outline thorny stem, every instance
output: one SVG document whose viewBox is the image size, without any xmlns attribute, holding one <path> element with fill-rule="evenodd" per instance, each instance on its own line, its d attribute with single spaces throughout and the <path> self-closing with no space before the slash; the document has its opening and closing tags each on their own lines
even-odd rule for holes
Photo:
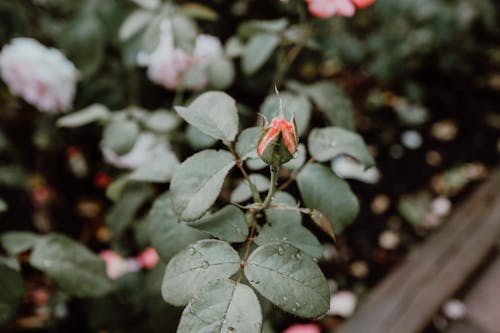
<svg viewBox="0 0 500 333">
<path fill-rule="evenodd" d="M 263 204 L 263 208 L 265 209 L 269 207 L 271 203 L 273 197 L 276 191 L 277 187 L 278 179 L 279 167 L 277 166 L 272 166 L 270 167 L 271 173 L 271 186 L 265 199 Z"/>
<path fill-rule="evenodd" d="M 255 235 L 257 222 L 255 217 L 256 211 L 252 212 L 252 213 L 250 229 L 249 236 L 246 244 L 245 251 L 242 262 L 241 263 L 241 271 L 236 282 L 239 283 L 242 277 L 244 268 L 245 268 L 248 257 L 250 253 L 251 244 L 252 244 Z"/>
<path fill-rule="evenodd" d="M 236 160 L 236 164 L 239 169 L 244 177 L 248 183 L 252 193 L 253 198 L 255 202 L 260 203 L 262 202 L 262 200 L 257 189 L 255 185 L 251 180 L 248 174 L 244 168 L 242 164 L 241 158 L 239 156 L 231 143 L 226 143 L 226 145 L 235 158 Z"/>
</svg>

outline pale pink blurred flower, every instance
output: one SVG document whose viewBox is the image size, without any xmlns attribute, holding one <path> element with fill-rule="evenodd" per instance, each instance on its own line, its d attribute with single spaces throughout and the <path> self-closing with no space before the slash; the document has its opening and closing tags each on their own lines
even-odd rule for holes
<svg viewBox="0 0 500 333">
<path fill-rule="evenodd" d="M 157 252 L 154 248 L 150 247 L 149 247 L 137 256 L 137 261 L 141 267 L 147 269 L 151 269 L 155 267 L 159 260 L 159 256 Z"/>
<path fill-rule="evenodd" d="M 106 267 L 106 272 L 109 278 L 113 279 L 117 279 L 130 271 L 127 264 L 127 260 L 126 260 L 116 252 L 109 250 L 102 250 L 99 255 L 105 261 Z"/>
<path fill-rule="evenodd" d="M 73 64 L 58 50 L 54 48 L 48 48 L 31 38 L 14 38 L 9 45 L 4 46 L 0 54 L 0 73 L 2 78 L 7 84 L 12 93 L 21 97 L 41 111 L 54 113 L 55 112 L 65 111 L 71 108 L 76 88 L 76 83 L 79 77 L 79 73 Z"/>
<path fill-rule="evenodd" d="M 123 155 L 118 155 L 110 148 L 103 146 L 101 148 L 104 158 L 107 162 L 119 168 L 129 169 L 133 170 L 138 168 L 159 156 L 169 153 L 170 149 L 168 143 L 164 140 L 158 140 L 154 134 L 146 132 L 139 135 L 134 145 L 130 151 Z"/>
<path fill-rule="evenodd" d="M 320 333 L 321 331 L 320 327 L 316 324 L 296 324 L 286 329 L 283 333 Z"/>
<path fill-rule="evenodd" d="M 323 18 L 328 18 L 337 15 L 348 17 L 354 16 L 356 9 L 355 5 L 354 5 L 351 0 L 306 0 L 308 4 L 308 8 L 310 13 L 318 17 Z"/>
<path fill-rule="evenodd" d="M 139 65 L 147 66 L 147 75 L 150 80 L 168 89 L 175 90 L 182 82 L 184 73 L 194 61 L 193 57 L 180 48 L 176 48 L 174 44 L 174 37 L 172 28 L 172 24 L 170 20 L 165 19 L 161 24 L 161 33 L 159 43 L 154 51 L 150 54 L 146 54 L 141 52 L 138 56 Z"/>
</svg>

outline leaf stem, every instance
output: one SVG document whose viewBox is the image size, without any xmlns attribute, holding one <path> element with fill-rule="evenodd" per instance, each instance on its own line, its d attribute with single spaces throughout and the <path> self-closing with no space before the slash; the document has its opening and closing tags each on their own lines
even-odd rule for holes
<svg viewBox="0 0 500 333">
<path fill-rule="evenodd" d="M 264 208 L 265 209 L 269 207 L 271 203 L 273 197 L 277 189 L 279 166 L 272 166 L 270 167 L 271 173 L 271 186 L 265 199 L 263 204 Z"/>
<path fill-rule="evenodd" d="M 250 230 L 245 249 L 245 252 L 240 266 L 241 270 L 237 280 L 237 283 L 239 283 L 242 277 L 244 268 L 245 268 L 248 257 L 250 253 L 251 244 L 252 244 L 255 235 L 257 222 L 256 221 L 255 217 L 256 211 L 252 212 L 252 213 Z"/>
</svg>

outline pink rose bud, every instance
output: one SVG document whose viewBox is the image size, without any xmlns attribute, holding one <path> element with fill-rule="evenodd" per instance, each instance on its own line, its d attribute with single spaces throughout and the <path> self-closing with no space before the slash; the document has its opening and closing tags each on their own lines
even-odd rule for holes
<svg viewBox="0 0 500 333">
<path fill-rule="evenodd" d="M 150 247 L 148 248 L 138 255 L 137 260 L 139 264 L 142 268 L 149 269 L 151 269 L 155 267 L 159 260 L 159 256 L 157 252 L 154 248 Z"/>
<path fill-rule="evenodd" d="M 352 0 L 352 1 L 357 8 L 361 9 L 367 7 L 371 5 L 376 1 L 374 0 Z"/>
<path fill-rule="evenodd" d="M 321 331 L 319 326 L 315 324 L 296 324 L 292 326 L 291 326 L 284 331 L 282 332 L 285 333 L 320 333 Z"/>
<path fill-rule="evenodd" d="M 258 143 L 257 152 L 263 161 L 269 165 L 276 167 L 289 161 L 293 156 L 297 149 L 298 139 L 295 121 L 293 114 L 290 123 L 283 117 L 283 108 L 280 99 L 280 107 L 278 115 L 268 124 L 267 119 L 265 119 L 260 137 Z"/>
</svg>

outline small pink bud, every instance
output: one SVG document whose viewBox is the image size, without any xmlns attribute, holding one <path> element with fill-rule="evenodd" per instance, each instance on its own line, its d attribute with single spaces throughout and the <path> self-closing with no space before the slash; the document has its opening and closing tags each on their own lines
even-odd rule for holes
<svg viewBox="0 0 500 333">
<path fill-rule="evenodd" d="M 352 0 L 352 1 L 357 8 L 362 9 L 371 5 L 376 1 L 374 0 Z"/>
<path fill-rule="evenodd" d="M 139 264 L 142 268 L 149 269 L 151 269 L 155 267 L 159 260 L 159 256 L 157 252 L 154 248 L 150 247 L 149 247 L 137 256 L 137 260 Z"/>
<path fill-rule="evenodd" d="M 258 143 L 257 152 L 263 161 L 269 165 L 278 166 L 292 159 L 297 149 L 298 140 L 294 116 L 289 123 L 283 116 L 281 111 L 278 116 L 273 119 L 269 125 L 265 122 L 263 126 L 261 135 Z"/>
<path fill-rule="evenodd" d="M 282 332 L 285 333 L 320 333 L 321 331 L 320 327 L 316 324 L 296 324 L 292 326 L 291 326 L 284 331 Z"/>
</svg>

